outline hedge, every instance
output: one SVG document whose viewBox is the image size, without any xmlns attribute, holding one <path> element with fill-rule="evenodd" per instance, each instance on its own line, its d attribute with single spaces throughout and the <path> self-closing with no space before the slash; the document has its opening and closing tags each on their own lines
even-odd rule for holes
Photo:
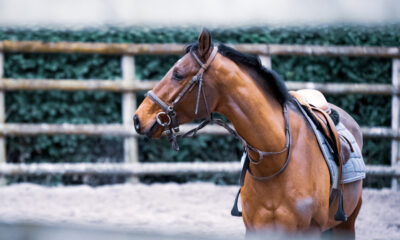
<svg viewBox="0 0 400 240">
<path fill-rule="evenodd" d="M 13 123 L 121 123 L 121 95 L 117 93 L 97 92 L 79 92 L 44 91 L 24 92 L 16 91 L 6 93 L 6 122 Z M 236 28 L 210 29 L 215 42 L 232 43 L 269 43 L 377 46 L 400 46 L 400 24 L 371 27 L 350 25 L 297 28 L 246 27 Z M 123 153 L 122 138 L 113 137 L 55 136 L 40 136 L 36 137 L 8 137 L 7 142 L 7 162 L 97 162 L 102 161 L 115 162 L 122 161 Z M 121 77 L 120 56 L 107 56 L 92 54 L 41 54 L 5 53 L 5 78 L 100 79 L 116 79 Z M 391 60 L 375 58 L 325 57 L 281 57 L 273 56 L 272 66 L 284 79 L 294 81 L 327 82 L 379 83 L 391 83 Z M 119 28 L 108 27 L 103 29 L 64 30 L 50 29 L 18 29 L 0 28 L 0 40 L 79 41 L 83 42 L 136 43 L 189 43 L 196 40 L 200 28 L 195 27 L 181 28 L 153 28 L 141 27 Z M 143 138 L 139 138 L 140 162 L 168 161 L 237 161 L 241 154 L 241 145 L 231 137 L 198 136 L 195 140 L 181 140 L 181 152 L 173 152 L 165 140 L 149 141 Z M 390 126 L 391 98 L 386 96 L 347 95 L 349 96 L 328 96 L 329 100 L 348 111 L 362 126 Z M 139 79 L 160 79 L 178 58 L 177 56 L 136 56 L 136 74 Z M 390 164 L 390 140 L 366 140 L 364 147 L 364 154 L 367 164 Z M 214 181 L 225 181 L 223 177 L 216 177 Z M 144 97 L 139 93 L 138 102 Z"/>
</svg>

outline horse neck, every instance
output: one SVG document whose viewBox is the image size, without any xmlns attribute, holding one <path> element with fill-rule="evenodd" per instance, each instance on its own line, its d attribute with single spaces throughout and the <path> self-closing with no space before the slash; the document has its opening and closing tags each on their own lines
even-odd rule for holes
<svg viewBox="0 0 400 240">
<path fill-rule="evenodd" d="M 221 79 L 225 79 L 222 84 L 219 98 L 221 104 L 218 104 L 217 112 L 221 113 L 226 116 L 233 125 L 239 134 L 249 145 L 262 151 L 275 152 L 282 150 L 284 148 L 286 139 L 285 130 L 285 123 L 281 104 L 267 91 L 260 88 L 260 81 L 265 81 L 253 72 L 237 67 L 236 69 L 227 71 L 221 71 Z M 254 174 L 269 174 L 279 169 L 286 158 L 286 154 L 266 156 L 272 161 L 263 161 L 262 165 L 258 165 L 257 169 L 252 169 Z M 249 151 L 250 157 L 254 160 L 258 160 L 259 154 Z M 229 72 L 228 81 L 225 73 Z"/>
</svg>

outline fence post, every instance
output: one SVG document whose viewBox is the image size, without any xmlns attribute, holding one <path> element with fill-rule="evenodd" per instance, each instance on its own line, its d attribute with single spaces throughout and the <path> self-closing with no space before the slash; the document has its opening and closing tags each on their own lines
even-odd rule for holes
<svg viewBox="0 0 400 240">
<path fill-rule="evenodd" d="M 123 124 L 129 128 L 133 128 L 133 116 L 136 110 L 137 103 L 136 102 L 136 94 L 133 92 L 124 92 L 122 96 L 122 116 Z M 127 83 L 131 83 L 135 81 L 135 67 L 134 56 L 124 55 L 121 60 L 122 72 L 122 81 Z M 124 161 L 127 163 L 133 163 L 138 162 L 138 150 L 137 139 L 134 137 L 126 137 L 124 140 Z M 128 182 L 137 182 L 137 178 L 129 178 Z"/>
<path fill-rule="evenodd" d="M 4 91 L 0 91 L 0 124 L 4 124 L 5 122 L 5 93 Z M 6 163 L 6 150 L 5 137 L 0 137 L 0 163 Z M 2 52 L 0 52 L 0 81 L 2 81 L 3 74 L 4 68 L 4 56 Z M 6 183 L 6 179 L 4 178 L 0 178 L 0 186 L 5 185 Z"/>
<path fill-rule="evenodd" d="M 259 57 L 261 61 L 262 65 L 269 69 L 272 69 L 271 56 L 267 55 L 259 55 Z"/>
<path fill-rule="evenodd" d="M 391 126 L 393 131 L 398 131 L 399 129 L 400 113 L 400 99 L 399 97 L 396 93 L 392 98 L 392 121 Z M 399 90 L 400 88 L 400 59 L 393 59 L 392 62 L 392 84 L 394 89 Z M 399 143 L 397 140 L 392 140 L 391 149 L 391 165 L 392 167 L 396 166 L 399 162 L 398 159 L 400 158 Z M 391 186 L 393 190 L 398 190 L 399 188 L 399 182 L 397 178 L 392 178 L 391 182 Z"/>
</svg>

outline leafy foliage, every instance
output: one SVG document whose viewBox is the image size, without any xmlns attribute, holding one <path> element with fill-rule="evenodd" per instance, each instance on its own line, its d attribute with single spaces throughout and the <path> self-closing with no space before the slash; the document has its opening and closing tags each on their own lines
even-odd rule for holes
<svg viewBox="0 0 400 240">
<path fill-rule="evenodd" d="M 6 93 L 7 122 L 37 123 L 41 122 L 54 123 L 121 123 L 121 95 L 116 93 L 96 92 L 70 92 L 50 91 L 21 92 L 17 91 Z M 370 26 L 334 26 L 307 28 L 278 28 L 258 27 L 211 29 L 215 42 L 227 43 L 268 43 L 379 46 L 400 46 L 400 25 Z M 8 162 L 40 162 L 121 161 L 123 156 L 122 139 L 113 137 L 98 138 L 79 136 L 41 136 L 37 137 L 11 137 L 7 139 Z M 296 81 L 325 82 L 381 83 L 391 83 L 391 59 L 336 57 L 283 57 L 273 56 L 272 67 L 287 80 Z M 116 79 L 121 78 L 120 56 L 111 56 L 76 54 L 36 54 L 6 53 L 5 58 L 5 78 L 99 79 Z M 0 29 L 0 40 L 14 40 L 67 41 L 129 43 L 189 43 L 197 39 L 199 28 L 156 28 L 132 27 L 130 28 L 114 28 L 75 30 L 31 29 Z M 145 162 L 166 161 L 237 161 L 241 154 L 240 144 L 231 137 L 200 136 L 193 140 L 182 140 L 180 152 L 173 152 L 164 140 L 157 141 L 139 140 L 140 160 Z M 349 95 L 347 96 L 328 96 L 329 100 L 348 111 L 362 126 L 390 126 L 390 97 L 375 96 Z M 179 57 L 175 56 L 136 56 L 136 77 L 140 79 L 160 79 Z M 365 142 L 364 153 L 368 163 L 389 163 L 390 141 L 369 140 Z M 221 176 L 213 180 L 225 182 Z M 138 93 L 138 103 L 144 97 Z"/>
</svg>

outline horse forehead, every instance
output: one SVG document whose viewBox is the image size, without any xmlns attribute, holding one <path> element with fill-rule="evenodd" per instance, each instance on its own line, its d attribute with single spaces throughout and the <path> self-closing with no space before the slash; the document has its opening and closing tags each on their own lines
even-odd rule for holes
<svg viewBox="0 0 400 240">
<path fill-rule="evenodd" d="M 185 69 L 189 69 L 195 67 L 195 66 L 194 62 L 189 54 L 186 54 L 180 58 L 176 63 L 175 65 L 178 67 L 184 68 Z"/>
</svg>

